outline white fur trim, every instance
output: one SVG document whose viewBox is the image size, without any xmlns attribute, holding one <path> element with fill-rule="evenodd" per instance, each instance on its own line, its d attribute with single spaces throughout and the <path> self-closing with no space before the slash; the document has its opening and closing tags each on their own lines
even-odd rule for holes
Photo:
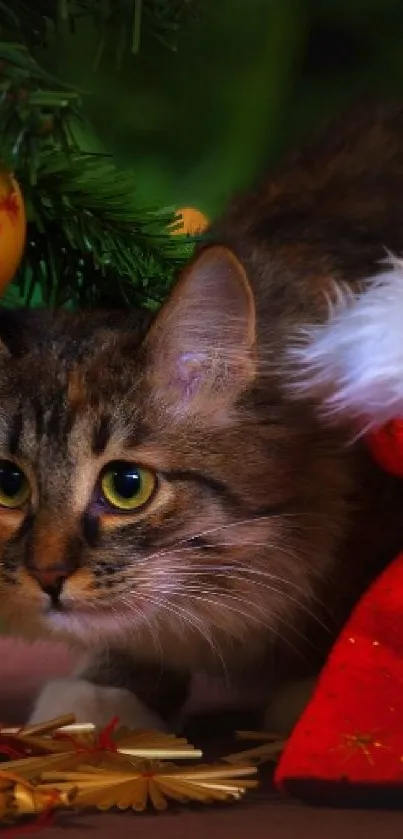
<svg viewBox="0 0 403 839">
<path fill-rule="evenodd" d="M 394 418 L 403 417 L 403 260 L 389 257 L 390 269 L 368 281 L 366 289 L 356 296 L 349 292 L 341 293 L 335 306 L 331 308 L 329 321 L 325 325 L 304 330 L 301 345 L 292 347 L 291 352 L 293 363 L 297 362 L 302 377 L 294 384 L 297 391 L 323 399 L 323 407 L 328 417 L 358 419 L 368 427 L 380 425 Z"/>
</svg>

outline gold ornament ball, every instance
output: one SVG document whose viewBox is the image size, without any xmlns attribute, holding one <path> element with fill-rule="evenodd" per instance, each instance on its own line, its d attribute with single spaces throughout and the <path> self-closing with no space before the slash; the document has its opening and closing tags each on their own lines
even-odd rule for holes
<svg viewBox="0 0 403 839">
<path fill-rule="evenodd" d="M 20 187 L 14 177 L 8 172 L 0 171 L 0 295 L 4 292 L 6 287 L 16 274 L 24 252 L 27 225 L 24 201 Z"/>
<path fill-rule="evenodd" d="M 190 235 L 198 235 L 205 231 L 209 224 L 209 220 L 202 212 L 195 208 L 188 207 L 177 210 L 175 224 L 180 221 L 180 226 L 176 227 L 172 232 L 177 235 L 181 235 L 185 234 Z"/>
</svg>

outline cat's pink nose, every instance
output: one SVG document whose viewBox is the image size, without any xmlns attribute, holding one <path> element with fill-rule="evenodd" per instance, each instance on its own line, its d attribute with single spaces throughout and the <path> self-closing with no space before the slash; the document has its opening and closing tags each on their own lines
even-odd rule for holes
<svg viewBox="0 0 403 839">
<path fill-rule="evenodd" d="M 37 582 L 44 592 L 54 601 L 58 601 L 65 581 L 69 575 L 68 569 L 62 565 L 58 565 L 51 568 L 39 569 L 32 565 L 29 569 L 31 575 Z"/>
</svg>

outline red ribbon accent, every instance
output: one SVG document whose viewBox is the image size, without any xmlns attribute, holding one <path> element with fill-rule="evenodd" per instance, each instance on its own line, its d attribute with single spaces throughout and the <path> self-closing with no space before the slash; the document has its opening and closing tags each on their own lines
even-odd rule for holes
<svg viewBox="0 0 403 839">
<path fill-rule="evenodd" d="M 36 833 L 42 830 L 42 828 L 51 826 L 54 821 L 54 813 L 53 809 L 55 804 L 59 801 L 60 795 L 57 790 L 52 790 L 47 794 L 48 804 L 46 808 L 35 820 L 23 825 L 17 825 L 11 828 L 1 831 L 1 839 L 11 839 L 22 834 L 31 834 Z"/>
<path fill-rule="evenodd" d="M 113 735 L 115 731 L 119 721 L 118 717 L 114 717 L 108 725 L 103 729 L 99 732 L 97 744 L 97 748 L 99 749 L 116 752 L 117 748 L 116 744 L 113 738 Z"/>
<path fill-rule="evenodd" d="M 101 751 L 117 752 L 117 746 L 113 738 L 113 735 L 119 721 L 117 716 L 111 720 L 105 728 L 100 731 L 94 746 L 90 748 L 86 748 L 79 744 L 73 736 L 67 733 L 61 732 L 55 734 L 53 739 L 67 740 L 73 743 L 77 754 L 92 754 Z M 12 839 L 23 834 L 39 832 L 42 828 L 50 826 L 54 819 L 54 814 L 53 809 L 55 804 L 59 799 L 59 794 L 56 789 L 48 794 L 49 801 L 48 805 L 44 811 L 34 821 L 24 825 L 20 825 L 1 831 L 1 839 Z M 0 747 L 0 752 L 13 756 L 13 748 L 5 744 Z M 24 752 L 15 752 L 16 757 L 24 757 Z"/>
<path fill-rule="evenodd" d="M 32 834 L 41 831 L 44 827 L 48 827 L 52 825 L 54 821 L 54 814 L 51 809 L 46 809 L 43 813 L 38 816 L 34 821 L 24 825 L 20 825 L 1 831 L 1 839 L 11 839 L 22 834 Z"/>
<path fill-rule="evenodd" d="M 18 759 L 26 757 L 27 753 L 23 750 L 18 750 L 9 745 L 3 744 L 0 747 L 0 754 L 3 754 L 12 759 Z"/>
<path fill-rule="evenodd" d="M 32 755 L 32 749 L 28 742 L 25 746 L 24 742 L 19 739 L 19 735 L 23 734 L 23 729 L 21 729 L 15 734 L 3 734 L 0 726 L 0 754 L 4 754 L 13 759 L 17 759 Z"/>
<path fill-rule="evenodd" d="M 77 754 L 92 754 L 101 751 L 117 752 L 117 746 L 113 738 L 113 734 L 117 726 L 119 721 L 118 717 L 114 717 L 108 725 L 98 733 L 98 737 L 93 747 L 87 748 L 77 742 L 73 735 L 67 734 L 69 733 L 60 732 L 54 735 L 54 739 L 67 740 L 73 744 Z"/>
</svg>

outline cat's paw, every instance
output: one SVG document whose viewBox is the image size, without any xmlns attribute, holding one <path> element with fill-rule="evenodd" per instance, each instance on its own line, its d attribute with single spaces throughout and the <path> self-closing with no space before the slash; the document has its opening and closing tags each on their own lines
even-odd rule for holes
<svg viewBox="0 0 403 839">
<path fill-rule="evenodd" d="M 31 724 L 47 721 L 62 715 L 74 713 L 78 722 L 91 722 L 100 727 L 107 725 L 114 717 L 118 718 L 119 724 L 131 729 L 166 730 L 166 726 L 157 714 L 148 709 L 134 694 L 125 689 L 119 688 L 98 686 L 84 679 L 61 679 L 47 683 L 40 694 L 29 720 Z"/>
<path fill-rule="evenodd" d="M 264 729 L 288 737 L 305 708 L 314 690 L 316 683 L 315 677 L 291 683 L 275 691 L 265 714 Z"/>
</svg>

